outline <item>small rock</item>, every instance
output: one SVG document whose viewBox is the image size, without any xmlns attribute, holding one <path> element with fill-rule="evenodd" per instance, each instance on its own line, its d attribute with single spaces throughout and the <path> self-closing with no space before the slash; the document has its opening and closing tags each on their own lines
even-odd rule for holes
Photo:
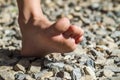
<svg viewBox="0 0 120 80">
<path fill-rule="evenodd" d="M 71 77 L 69 73 L 68 72 L 64 72 L 64 77 L 63 78 L 67 80 L 71 80 Z"/>
<path fill-rule="evenodd" d="M 41 79 L 44 80 L 45 78 L 49 78 L 53 76 L 53 72 L 51 71 L 45 73 L 43 73 L 45 74 L 41 76 Z"/>
<path fill-rule="evenodd" d="M 30 64 L 30 62 L 26 59 L 22 59 L 14 66 L 14 70 L 19 71 L 21 71 L 26 72 L 26 68 L 28 68 Z"/>
<path fill-rule="evenodd" d="M 56 61 L 58 61 L 62 60 L 62 58 L 61 53 L 53 53 L 51 54 L 52 58 Z"/>
<path fill-rule="evenodd" d="M 82 76 L 80 68 L 77 68 L 73 69 L 73 71 L 71 73 L 72 80 L 80 80 L 81 76 Z"/>
<path fill-rule="evenodd" d="M 116 66 L 118 65 L 113 65 L 109 66 L 104 66 L 104 69 L 108 69 L 115 73 L 120 73 L 120 68 L 118 67 Z"/>
<path fill-rule="evenodd" d="M 73 67 L 69 65 L 65 65 L 64 68 L 67 72 L 71 72 L 74 68 Z"/>
<path fill-rule="evenodd" d="M 43 70 L 43 71 L 36 73 L 33 74 L 33 77 L 36 79 L 41 78 L 44 74 L 48 72 L 47 70 Z"/>
<path fill-rule="evenodd" d="M 93 68 L 95 67 L 95 64 L 93 60 L 92 59 L 88 59 L 86 62 L 86 65 L 90 67 L 94 67 Z"/>
<path fill-rule="evenodd" d="M 86 74 L 91 76 L 92 78 L 96 80 L 96 76 L 94 71 L 89 67 L 84 67 L 84 70 Z"/>
<path fill-rule="evenodd" d="M 112 52 L 111 56 L 116 56 L 120 58 L 120 49 L 114 49 Z"/>
<path fill-rule="evenodd" d="M 15 80 L 15 76 L 14 78 L 15 72 L 10 70 L 11 71 L 0 71 L 0 77 L 4 80 Z"/>
<path fill-rule="evenodd" d="M 116 31 L 112 33 L 111 36 L 113 38 L 119 37 L 120 33 L 120 31 Z"/>
<path fill-rule="evenodd" d="M 107 65 L 113 65 L 114 63 L 114 59 L 107 59 L 105 63 Z"/>
<path fill-rule="evenodd" d="M 64 71 L 60 71 L 55 75 L 58 77 L 63 78 L 64 76 Z"/>
<path fill-rule="evenodd" d="M 0 71 L 5 71 L 13 69 L 12 67 L 8 66 L 0 66 Z"/>
<path fill-rule="evenodd" d="M 59 62 L 53 63 L 49 62 L 51 63 L 46 63 L 45 66 L 51 68 L 49 67 L 54 67 L 63 68 L 65 64 L 63 62 Z"/>
<path fill-rule="evenodd" d="M 26 75 L 25 80 L 36 80 L 34 79 L 29 75 Z"/>
<path fill-rule="evenodd" d="M 103 72 L 104 76 L 108 77 L 112 77 L 114 75 L 114 71 L 113 73 L 112 71 L 108 69 L 104 69 L 104 70 Z"/>
<path fill-rule="evenodd" d="M 24 80 L 26 76 L 26 75 L 22 73 L 19 73 L 15 74 L 15 79 L 20 80 Z"/>
<path fill-rule="evenodd" d="M 36 61 L 37 62 L 32 62 L 30 68 L 29 69 L 29 73 L 35 73 L 40 72 L 41 68 L 41 63 Z"/>
<path fill-rule="evenodd" d="M 116 76 L 118 77 L 111 77 L 110 80 L 119 80 L 120 78 L 120 76 Z"/>
<path fill-rule="evenodd" d="M 14 69 L 16 71 L 21 71 L 26 72 L 26 71 L 25 67 L 18 63 L 14 66 L 13 70 Z"/>
<path fill-rule="evenodd" d="M 116 24 L 114 20 L 112 18 L 108 17 L 105 16 L 103 20 L 103 21 L 105 24 L 114 25 Z"/>
</svg>

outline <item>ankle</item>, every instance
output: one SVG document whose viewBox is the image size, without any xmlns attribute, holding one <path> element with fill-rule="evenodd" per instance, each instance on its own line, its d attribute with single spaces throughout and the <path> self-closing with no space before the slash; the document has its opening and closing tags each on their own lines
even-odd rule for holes
<svg viewBox="0 0 120 80">
<path fill-rule="evenodd" d="M 46 16 L 42 14 L 43 15 L 38 16 L 40 15 L 32 15 L 29 17 L 19 15 L 18 18 L 18 22 L 19 24 L 23 23 L 26 24 L 30 21 L 34 22 L 38 21 L 42 21 L 47 20 Z"/>
</svg>

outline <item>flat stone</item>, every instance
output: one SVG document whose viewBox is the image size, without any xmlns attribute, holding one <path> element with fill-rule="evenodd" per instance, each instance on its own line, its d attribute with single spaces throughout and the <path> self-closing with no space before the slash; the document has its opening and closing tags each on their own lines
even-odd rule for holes
<svg viewBox="0 0 120 80">
<path fill-rule="evenodd" d="M 71 72 L 74 68 L 73 67 L 69 65 L 65 65 L 64 68 L 67 72 Z"/>
<path fill-rule="evenodd" d="M 80 68 L 76 68 L 72 70 L 74 71 L 71 72 L 71 76 L 72 80 L 80 80 L 81 76 L 82 76 Z"/>
<path fill-rule="evenodd" d="M 84 72 L 88 75 L 89 75 L 94 79 L 96 79 L 96 77 L 95 73 L 92 69 L 92 68 L 86 66 L 85 68 L 84 66 Z"/>
<path fill-rule="evenodd" d="M 45 78 L 49 78 L 53 76 L 53 72 L 51 71 L 44 73 L 41 77 L 40 79 L 44 80 Z"/>
<path fill-rule="evenodd" d="M 71 77 L 69 73 L 68 72 L 64 72 L 64 77 L 63 78 L 67 80 L 71 80 Z"/>
<path fill-rule="evenodd" d="M 24 80 L 26 76 L 26 75 L 22 73 L 19 73 L 15 74 L 15 79 L 20 80 Z"/>
<path fill-rule="evenodd" d="M 43 71 L 36 73 L 33 74 L 33 77 L 36 79 L 41 78 L 44 74 L 45 76 L 45 73 L 49 72 L 47 70 L 43 70 Z"/>
<path fill-rule="evenodd" d="M 40 72 L 41 68 L 41 63 L 36 61 L 37 62 L 32 62 L 30 68 L 29 69 L 29 73 L 35 73 Z"/>
<path fill-rule="evenodd" d="M 36 80 L 34 79 L 29 75 L 26 75 L 25 80 Z"/>
<path fill-rule="evenodd" d="M 46 66 L 49 67 L 54 67 L 63 68 L 65 64 L 63 62 L 59 62 L 53 63 L 49 62 L 51 63 L 46 63 Z"/>
<path fill-rule="evenodd" d="M 120 58 L 120 49 L 114 49 L 111 54 L 111 56 L 116 56 Z"/>
<path fill-rule="evenodd" d="M 114 59 L 107 59 L 105 63 L 105 65 L 113 65 L 114 63 Z"/>
<path fill-rule="evenodd" d="M 115 73 L 120 73 L 120 68 L 118 67 L 116 66 L 118 65 L 112 65 L 114 66 L 110 65 L 112 66 L 104 66 L 104 69 L 108 69 L 114 72 Z"/>
<path fill-rule="evenodd" d="M 59 61 L 63 59 L 62 58 L 61 53 L 52 53 L 51 56 L 55 61 Z"/>
<path fill-rule="evenodd" d="M 114 37 L 119 37 L 120 33 L 120 31 L 116 31 L 112 33 L 111 36 L 111 37 L 116 38 Z"/>
<path fill-rule="evenodd" d="M 13 69 L 17 71 L 21 71 L 26 72 L 26 68 L 28 68 L 30 64 L 30 62 L 26 59 L 21 59 L 14 67 Z"/>
<path fill-rule="evenodd" d="M 114 71 L 113 73 L 112 71 L 108 69 L 104 69 L 104 70 L 103 72 L 104 76 L 108 77 L 112 77 L 114 75 Z"/>
<path fill-rule="evenodd" d="M 14 66 L 13 70 L 14 69 L 16 71 L 21 71 L 26 72 L 26 71 L 25 67 L 18 63 Z"/>
<path fill-rule="evenodd" d="M 111 77 L 110 80 L 119 80 L 120 78 L 120 76 L 116 76 L 118 77 Z"/>
<path fill-rule="evenodd" d="M 10 66 L 0 66 L 0 71 L 7 71 L 8 69 L 8 71 L 14 68 Z"/>
<path fill-rule="evenodd" d="M 14 78 L 15 72 L 11 70 L 9 71 L 0 71 L 0 77 L 4 80 L 15 80 L 15 76 Z"/>
</svg>

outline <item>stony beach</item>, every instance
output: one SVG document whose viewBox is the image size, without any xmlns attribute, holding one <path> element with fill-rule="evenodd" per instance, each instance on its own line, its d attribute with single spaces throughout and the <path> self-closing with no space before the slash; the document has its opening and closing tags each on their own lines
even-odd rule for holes
<svg viewBox="0 0 120 80">
<path fill-rule="evenodd" d="M 23 57 L 20 55 L 21 43 L 21 35 L 19 27 L 17 20 L 18 16 L 18 12 L 16 0 L 0 0 L 0 80 L 120 80 L 120 0 L 42 0 L 42 8 L 45 15 L 53 22 L 62 17 L 66 17 L 70 19 L 71 23 L 76 25 L 84 29 L 85 33 L 84 36 L 84 40 L 79 44 L 77 48 L 74 52 L 62 54 L 60 53 L 53 53 L 49 54 L 42 58 L 30 57 Z"/>
</svg>

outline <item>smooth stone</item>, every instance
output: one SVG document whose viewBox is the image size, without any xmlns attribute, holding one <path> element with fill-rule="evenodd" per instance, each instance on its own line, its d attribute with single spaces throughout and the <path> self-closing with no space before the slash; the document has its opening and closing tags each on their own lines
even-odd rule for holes
<svg viewBox="0 0 120 80">
<path fill-rule="evenodd" d="M 15 74 L 15 79 L 20 80 L 24 80 L 26 76 L 26 75 L 22 73 L 19 73 Z"/>
<path fill-rule="evenodd" d="M 103 22 L 106 24 L 115 25 L 116 24 L 114 20 L 112 18 L 104 16 L 106 17 L 103 18 Z"/>
<path fill-rule="evenodd" d="M 49 80 L 63 80 L 63 78 L 57 77 L 50 77 Z"/>
<path fill-rule="evenodd" d="M 114 74 L 114 72 L 108 69 L 104 69 L 103 73 L 104 75 L 104 76 L 108 77 L 112 77 Z"/>
<path fill-rule="evenodd" d="M 52 71 L 51 71 L 44 73 L 40 78 L 40 79 L 45 80 L 47 78 L 49 78 L 53 76 L 54 75 Z"/>
<path fill-rule="evenodd" d="M 53 59 L 53 60 L 58 61 L 62 60 L 62 58 L 61 53 L 52 53 L 51 56 Z"/>
<path fill-rule="evenodd" d="M 29 73 L 36 73 L 40 72 L 41 68 L 41 63 L 36 61 L 37 62 L 32 62 L 29 69 Z"/>
<path fill-rule="evenodd" d="M 111 36 L 111 37 L 115 38 L 116 37 L 120 37 L 120 31 L 116 31 L 112 33 Z"/>
<path fill-rule="evenodd" d="M 101 69 L 99 70 L 95 73 L 96 75 L 96 77 L 102 77 L 103 75 L 103 71 L 105 70 Z"/>
<path fill-rule="evenodd" d="M 25 80 L 36 80 L 34 79 L 29 75 L 26 75 Z"/>
<path fill-rule="evenodd" d="M 86 65 L 90 67 L 94 67 L 93 68 L 95 67 L 95 64 L 93 60 L 92 59 L 88 59 L 86 62 Z"/>
<path fill-rule="evenodd" d="M 86 66 L 85 68 L 84 66 L 84 73 L 85 71 L 86 75 L 90 75 L 92 78 L 93 79 L 97 80 L 96 79 L 96 77 L 95 73 L 92 68 Z"/>
<path fill-rule="evenodd" d="M 48 72 L 47 70 L 43 70 L 43 71 L 36 73 L 33 74 L 33 77 L 36 79 L 41 78 L 44 74 Z"/>
<path fill-rule="evenodd" d="M 65 64 L 63 62 L 59 62 L 53 63 L 49 62 L 51 63 L 46 63 L 46 65 L 44 66 L 51 68 L 49 67 L 54 67 L 63 68 Z"/>
<path fill-rule="evenodd" d="M 91 6 L 92 9 L 98 9 L 100 6 L 100 4 L 98 3 L 93 3 Z"/>
<path fill-rule="evenodd" d="M 116 76 L 118 77 L 111 77 L 110 80 L 119 80 L 120 78 L 120 76 Z"/>
<path fill-rule="evenodd" d="M 71 77 L 69 73 L 68 72 L 64 72 L 64 77 L 63 78 L 67 80 L 71 80 Z"/>
<path fill-rule="evenodd" d="M 26 68 L 28 68 L 30 64 L 30 62 L 26 59 L 22 58 L 24 59 L 22 59 L 14 66 L 14 70 L 17 71 L 21 71 L 26 72 Z"/>
<path fill-rule="evenodd" d="M 105 65 L 113 65 L 114 63 L 114 59 L 107 59 L 105 63 Z"/>
<path fill-rule="evenodd" d="M 113 65 L 109 66 L 104 66 L 104 69 L 108 69 L 114 72 L 115 73 L 120 73 L 120 67 L 116 67 L 118 66 L 116 65 L 111 66 Z"/>
<path fill-rule="evenodd" d="M 120 58 L 120 49 L 114 49 L 112 52 L 111 56 L 116 56 Z"/>
<path fill-rule="evenodd" d="M 80 68 L 76 68 L 72 70 L 74 71 L 71 72 L 71 76 L 72 80 L 80 80 L 82 75 L 81 72 Z"/>
<path fill-rule="evenodd" d="M 10 66 L 0 66 L 0 72 L 3 71 L 8 71 L 14 68 Z"/>
<path fill-rule="evenodd" d="M 74 68 L 70 65 L 65 65 L 64 68 L 67 72 L 71 72 Z"/>
<path fill-rule="evenodd" d="M 15 72 L 11 70 L 9 71 L 10 70 L 6 71 L 0 71 L 0 76 L 2 79 L 3 80 L 15 80 L 15 76 L 14 78 Z"/>
<path fill-rule="evenodd" d="M 18 63 L 14 66 L 13 70 L 14 69 L 16 71 L 21 71 L 26 72 L 26 70 L 24 66 Z"/>
</svg>

